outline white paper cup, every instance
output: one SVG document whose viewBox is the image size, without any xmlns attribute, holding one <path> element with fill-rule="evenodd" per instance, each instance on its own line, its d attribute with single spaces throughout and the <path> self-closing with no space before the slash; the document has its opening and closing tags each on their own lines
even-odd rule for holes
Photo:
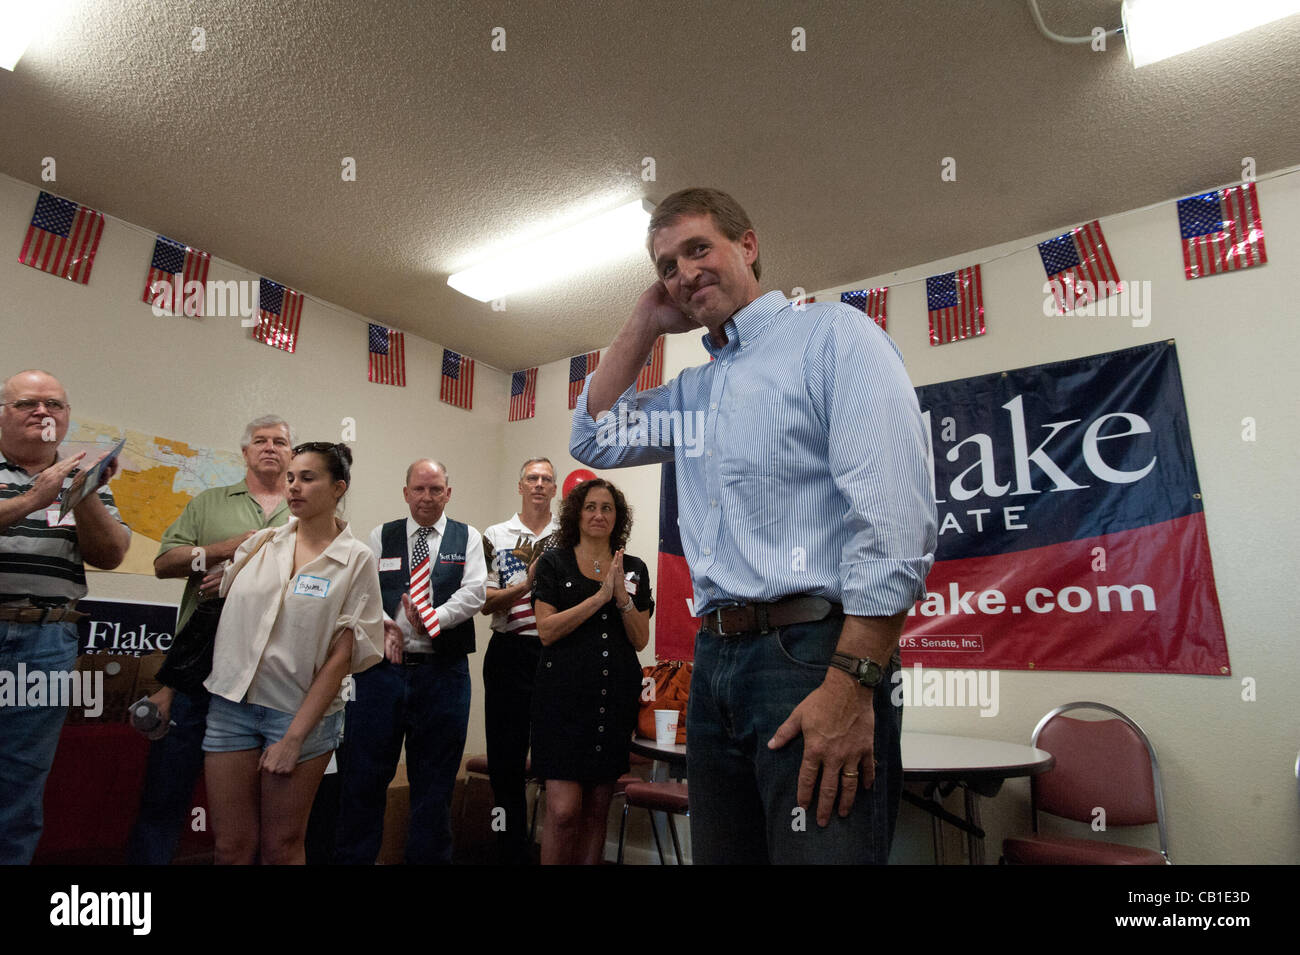
<svg viewBox="0 0 1300 955">
<path fill-rule="evenodd" d="M 677 741 L 678 711 L 673 710 L 655 709 L 656 741 L 657 745 L 674 745 Z"/>
</svg>

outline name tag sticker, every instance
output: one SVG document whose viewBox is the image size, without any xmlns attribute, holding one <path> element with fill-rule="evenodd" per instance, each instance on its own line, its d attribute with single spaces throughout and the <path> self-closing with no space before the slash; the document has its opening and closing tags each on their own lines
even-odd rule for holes
<svg viewBox="0 0 1300 955">
<path fill-rule="evenodd" d="M 296 579 L 294 594 L 319 598 L 325 598 L 331 582 L 327 579 L 301 574 Z"/>
<path fill-rule="evenodd" d="M 629 571 L 625 573 L 625 589 L 630 597 L 636 594 L 638 586 L 636 579 L 636 571 Z"/>
<path fill-rule="evenodd" d="M 60 509 L 57 505 L 47 509 L 46 513 L 47 525 L 51 527 L 63 526 L 68 527 L 75 526 L 75 515 L 70 511 L 60 522 L 59 515 Z"/>
<path fill-rule="evenodd" d="M 399 570 L 401 569 L 401 557 L 392 557 L 390 558 L 380 558 L 378 568 L 380 572 Z"/>
</svg>

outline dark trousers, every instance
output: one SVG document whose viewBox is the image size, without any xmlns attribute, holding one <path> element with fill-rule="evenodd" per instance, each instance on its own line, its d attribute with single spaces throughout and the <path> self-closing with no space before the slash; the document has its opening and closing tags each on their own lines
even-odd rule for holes
<svg viewBox="0 0 1300 955">
<path fill-rule="evenodd" d="M 873 692 L 875 777 L 871 789 L 859 789 L 848 817 L 834 813 L 824 829 L 816 823 L 816 798 L 806 814 L 797 811 L 797 782 L 803 755 L 802 735 L 776 750 L 767 749 L 768 740 L 806 696 L 821 685 L 842 627 L 841 618 L 784 627 L 768 633 L 721 637 L 702 629 L 697 636 L 687 721 L 689 735 L 688 764 L 692 856 L 695 864 L 886 864 L 890 851 L 902 790 L 901 730 L 902 705 L 892 700 L 897 663 L 890 662 L 881 685 Z"/>
<path fill-rule="evenodd" d="M 484 659 L 485 723 L 490 780 L 496 808 L 504 809 L 504 828 L 498 831 L 499 861 L 503 864 L 529 864 L 532 860 L 528 831 L 526 791 L 526 764 L 530 738 L 530 716 L 534 684 L 541 648 L 539 637 L 494 632 Z"/>
<path fill-rule="evenodd" d="M 392 664 L 386 660 L 355 676 L 356 698 L 347 703 L 343 746 L 340 751 L 341 787 L 334 862 L 341 864 L 375 864 L 381 846 L 388 785 L 393 778 L 405 738 L 407 775 L 410 786 L 410 811 L 406 853 L 407 864 L 450 864 L 452 846 L 450 804 L 467 734 L 471 688 L 467 659 L 463 656 L 412 666 Z"/>
<path fill-rule="evenodd" d="M 204 764 L 203 740 L 205 733 L 210 694 L 204 689 L 195 694 L 176 691 L 170 714 L 173 724 L 167 734 L 151 743 L 139 811 L 128 840 L 127 863 L 135 865 L 168 865 L 173 859 L 184 828 L 189 822 L 189 810 L 198 778 Z"/>
</svg>

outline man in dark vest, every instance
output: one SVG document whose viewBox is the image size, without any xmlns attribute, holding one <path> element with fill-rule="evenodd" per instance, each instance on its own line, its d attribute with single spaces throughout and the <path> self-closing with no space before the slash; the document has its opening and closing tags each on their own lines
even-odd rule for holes
<svg viewBox="0 0 1300 955">
<path fill-rule="evenodd" d="M 486 572 L 480 531 L 443 514 L 452 492 L 444 465 L 424 458 L 409 466 L 403 493 L 411 515 L 374 528 L 369 543 L 377 557 L 385 615 L 385 660 L 355 677 L 354 699 L 347 703 L 343 746 L 340 755 L 342 780 L 335 858 L 339 864 L 374 864 L 381 846 L 387 787 L 394 776 L 404 738 L 411 803 L 405 861 L 409 864 L 446 864 L 451 862 L 450 804 L 469 726 L 470 682 L 467 654 L 475 650 L 474 617 L 484 603 Z"/>
</svg>

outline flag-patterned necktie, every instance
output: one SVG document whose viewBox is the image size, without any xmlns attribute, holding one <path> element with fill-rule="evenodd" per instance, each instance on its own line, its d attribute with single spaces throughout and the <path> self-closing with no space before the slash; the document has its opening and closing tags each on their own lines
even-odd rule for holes
<svg viewBox="0 0 1300 955">
<path fill-rule="evenodd" d="M 431 528 L 419 527 L 413 549 L 410 591 L 413 604 L 430 638 L 436 637 L 440 631 L 437 615 L 431 603 L 431 566 L 428 536 Z"/>
</svg>

